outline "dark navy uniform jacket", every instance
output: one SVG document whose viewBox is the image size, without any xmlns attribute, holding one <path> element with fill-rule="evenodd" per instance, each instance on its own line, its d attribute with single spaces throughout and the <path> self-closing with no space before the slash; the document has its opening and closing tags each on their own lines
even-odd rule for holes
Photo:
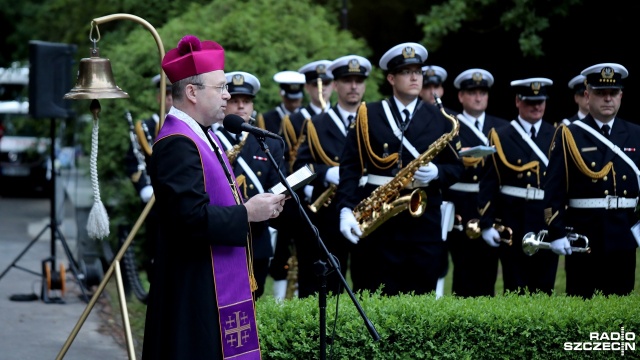
<svg viewBox="0 0 640 360">
<path fill-rule="evenodd" d="M 346 139 L 346 136 L 328 113 L 324 113 L 315 116 L 311 119 L 318 136 L 321 141 L 321 147 L 330 160 L 339 164 Z M 309 145 L 309 138 L 307 137 L 304 143 L 300 146 L 294 166 L 294 170 L 311 163 L 317 176 L 311 184 L 315 187 L 312 198 L 312 202 L 323 192 L 327 189 L 324 183 L 327 170 L 332 166 L 326 164 L 317 157 L 315 159 L 311 151 Z M 335 105 L 332 109 L 336 115 L 344 125 L 344 120 L 341 116 L 339 111 Z"/>
<path fill-rule="evenodd" d="M 455 205 L 456 214 L 462 216 L 463 224 L 474 218 L 478 218 L 478 213 L 476 208 L 477 200 L 477 192 L 466 192 L 449 189 L 444 190 L 446 200 L 452 201 Z M 465 123 L 460 122 L 459 138 L 463 148 L 481 145 L 485 145 L 481 139 Z M 481 178 L 483 167 L 482 162 L 472 166 L 466 166 L 459 181 L 458 182 L 469 184 L 478 184 Z M 484 124 L 483 122 L 482 132 L 486 137 L 492 128 L 502 128 L 510 124 L 504 119 L 490 115 L 485 113 Z M 491 157 L 485 157 L 485 163 L 489 161 Z"/>
<path fill-rule="evenodd" d="M 441 215 L 442 191 L 458 181 L 464 169 L 462 162 L 457 153 L 460 147 L 457 133 L 443 150 L 438 153 L 432 161 L 438 168 L 438 178 L 430 182 L 428 186 L 421 188 L 427 193 L 427 203 L 425 213 L 419 218 L 412 217 L 408 211 L 404 211 L 384 223 L 379 229 L 384 227 L 401 230 L 395 233 L 395 240 L 404 241 L 441 242 Z M 361 166 L 361 154 L 366 173 L 382 176 L 393 177 L 397 168 L 397 163 L 385 169 L 378 168 L 372 164 L 364 146 L 359 149 L 357 139 L 357 126 L 349 130 L 340 166 L 340 183 L 336 197 L 339 209 L 346 207 L 352 209 L 362 200 L 371 194 L 378 186 L 373 184 L 359 185 L 363 170 Z M 422 155 L 430 146 L 444 134 L 449 134 L 453 128 L 452 122 L 446 119 L 436 106 L 419 101 L 404 136 L 416 149 Z M 402 143 L 394 134 L 385 114 L 382 101 L 366 104 L 368 123 L 368 133 L 371 149 L 376 156 L 382 157 L 386 154 L 397 153 Z M 416 158 L 406 149 L 402 149 L 403 168 Z M 394 101 L 390 100 L 390 107 L 397 119 L 401 118 Z M 403 190 L 400 195 L 408 195 L 413 190 Z"/>
<path fill-rule="evenodd" d="M 632 168 L 609 148 L 585 130 L 574 124 L 567 127 L 570 130 L 578 150 L 589 170 L 598 172 L 609 162 L 613 163 L 613 169 L 601 179 L 592 179 L 581 172 L 569 154 L 564 152 L 559 131 L 556 136 L 547 174 L 545 189 L 545 201 L 552 217 L 549 227 L 549 241 L 566 236 L 565 227 L 573 227 L 575 232 L 587 236 L 593 251 L 602 250 L 625 250 L 634 249 L 637 245 L 629 229 L 639 220 L 634 208 L 613 209 L 575 208 L 566 208 L 570 199 L 604 199 L 607 195 L 634 199 L 639 193 L 637 176 Z M 619 147 L 638 167 L 640 163 L 640 126 L 615 118 L 609 140 Z M 581 121 L 600 132 L 599 127 L 590 114 Z"/>
<path fill-rule="evenodd" d="M 543 200 L 529 200 L 500 193 L 500 187 L 505 185 L 521 188 L 541 188 L 546 171 L 546 166 L 522 137 L 518 131 L 511 124 L 496 130 L 506 161 L 516 167 L 520 167 L 532 161 L 539 161 L 539 174 L 532 170 L 517 171 L 509 167 L 503 162 L 498 153 L 494 153 L 487 160 L 486 169 L 480 182 L 480 191 L 478 195 L 478 207 L 480 211 L 480 225 L 482 229 L 490 228 L 497 219 L 501 219 L 502 224 L 512 229 L 514 238 L 518 239 L 528 232 L 538 232 L 544 228 L 543 209 Z M 552 124 L 542 121 L 535 142 L 544 155 L 548 157 L 548 152 L 555 129 Z M 522 129 L 518 120 L 514 120 L 517 126 Z M 495 146 L 490 137 L 490 143 Z"/>
</svg>

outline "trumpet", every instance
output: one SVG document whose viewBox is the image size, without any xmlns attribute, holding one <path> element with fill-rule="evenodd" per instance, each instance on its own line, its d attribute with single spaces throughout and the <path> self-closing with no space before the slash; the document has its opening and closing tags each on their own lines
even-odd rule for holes
<svg viewBox="0 0 640 360">
<path fill-rule="evenodd" d="M 548 230 L 541 230 L 538 234 L 531 232 L 527 233 L 523 238 L 522 245 L 523 250 L 527 255 L 531 256 L 538 252 L 541 249 L 550 249 L 550 243 L 542 241 L 548 234 Z M 589 242 L 586 236 L 572 232 L 573 228 L 567 228 L 568 232 L 566 236 L 571 244 L 581 239 L 585 242 L 583 247 L 571 247 L 572 252 L 590 253 L 591 250 L 589 246 Z"/>
<path fill-rule="evenodd" d="M 466 225 L 465 232 L 467 236 L 471 239 L 476 239 L 480 237 L 482 232 L 479 225 L 479 219 L 470 219 Z M 500 241 L 510 246 L 512 245 L 512 229 L 503 225 L 499 223 L 494 223 L 493 228 L 497 230 L 500 235 Z"/>
<path fill-rule="evenodd" d="M 335 195 L 337 189 L 337 185 L 331 183 L 327 189 L 311 204 L 308 205 L 308 207 L 313 213 L 317 213 L 322 207 L 326 207 L 330 204 L 332 200 Z"/>
</svg>

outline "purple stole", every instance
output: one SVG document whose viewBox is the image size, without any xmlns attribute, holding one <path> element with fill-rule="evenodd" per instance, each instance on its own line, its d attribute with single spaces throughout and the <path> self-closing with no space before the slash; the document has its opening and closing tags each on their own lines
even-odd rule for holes
<svg viewBox="0 0 640 360">
<path fill-rule="evenodd" d="M 222 346 L 224 359 L 255 360 L 261 358 L 254 303 L 251 291 L 247 256 L 245 247 L 222 246 L 210 246 L 212 263 L 212 272 L 216 289 L 216 296 L 219 313 L 219 320 Z M 210 149 L 209 144 L 199 137 L 186 123 L 171 115 L 167 115 L 157 138 L 178 134 L 184 135 L 194 141 L 200 154 L 205 182 L 205 190 L 210 197 L 210 205 L 221 206 L 230 206 L 237 205 L 236 201 L 223 168 L 215 152 Z M 208 134 L 214 139 L 221 152 L 227 168 L 233 177 L 233 172 L 217 136 L 209 129 Z M 235 178 L 232 179 L 237 190 Z"/>
</svg>

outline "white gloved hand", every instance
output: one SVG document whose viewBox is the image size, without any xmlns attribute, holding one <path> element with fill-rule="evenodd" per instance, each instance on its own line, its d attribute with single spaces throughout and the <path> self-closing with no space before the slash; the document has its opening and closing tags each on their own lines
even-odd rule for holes
<svg viewBox="0 0 640 360">
<path fill-rule="evenodd" d="M 151 185 L 147 185 L 141 189 L 140 194 L 139 193 L 141 200 L 145 203 L 147 203 L 151 198 L 153 194 L 153 189 Z"/>
<path fill-rule="evenodd" d="M 306 203 L 307 202 L 311 202 L 314 186 L 310 185 L 306 185 L 303 189 L 304 194 Z"/>
<path fill-rule="evenodd" d="M 482 231 L 482 237 L 487 244 L 492 247 L 499 247 L 500 243 L 500 234 L 495 228 L 491 227 L 490 228 L 484 229 Z"/>
<path fill-rule="evenodd" d="M 356 219 L 351 209 L 347 208 L 342 208 L 340 214 L 340 230 L 344 237 L 354 244 L 358 243 L 362 234 L 362 232 Z"/>
<path fill-rule="evenodd" d="M 438 169 L 436 165 L 430 162 L 429 164 L 419 167 L 417 171 L 415 172 L 413 177 L 416 181 L 420 183 L 419 186 L 425 186 L 433 180 L 438 178 Z"/>
<path fill-rule="evenodd" d="M 326 172 L 324 181 L 328 183 L 338 185 L 339 183 L 340 178 L 339 171 L 339 166 L 336 166 L 329 168 Z"/>
<path fill-rule="evenodd" d="M 551 242 L 550 244 L 550 248 L 555 254 L 560 255 L 571 255 L 572 253 L 571 246 L 569 242 L 567 237 L 562 237 L 564 238 L 557 239 Z"/>
</svg>

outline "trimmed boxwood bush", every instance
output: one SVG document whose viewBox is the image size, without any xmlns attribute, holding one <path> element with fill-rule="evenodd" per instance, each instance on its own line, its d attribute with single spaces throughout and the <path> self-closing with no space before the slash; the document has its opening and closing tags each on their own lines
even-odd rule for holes
<svg viewBox="0 0 640 360">
<path fill-rule="evenodd" d="M 610 333 L 620 333 L 623 326 L 629 337 L 640 333 L 640 296 L 612 297 L 597 296 L 588 300 L 564 296 L 549 296 L 541 294 L 522 296 L 513 294 L 468 299 L 446 296 L 436 300 L 434 295 L 415 296 L 411 295 L 387 297 L 376 294 L 363 293 L 357 295 L 358 302 L 380 336 L 380 341 L 374 341 L 357 309 L 347 294 L 328 298 L 326 309 L 327 340 L 326 359 L 567 359 L 608 359 L 621 357 L 621 350 L 596 351 L 573 351 L 564 349 L 565 343 L 598 342 L 590 339 L 590 333 L 598 333 L 600 339 Z M 319 303 L 317 297 L 279 301 L 266 296 L 257 301 L 257 316 L 263 359 L 316 359 L 320 358 L 319 319 Z M 624 353 L 625 358 L 640 358 L 640 349 L 635 351 L 627 349 Z M 637 340 L 622 342 L 634 347 Z M 605 339 L 601 343 L 611 343 Z"/>
</svg>

